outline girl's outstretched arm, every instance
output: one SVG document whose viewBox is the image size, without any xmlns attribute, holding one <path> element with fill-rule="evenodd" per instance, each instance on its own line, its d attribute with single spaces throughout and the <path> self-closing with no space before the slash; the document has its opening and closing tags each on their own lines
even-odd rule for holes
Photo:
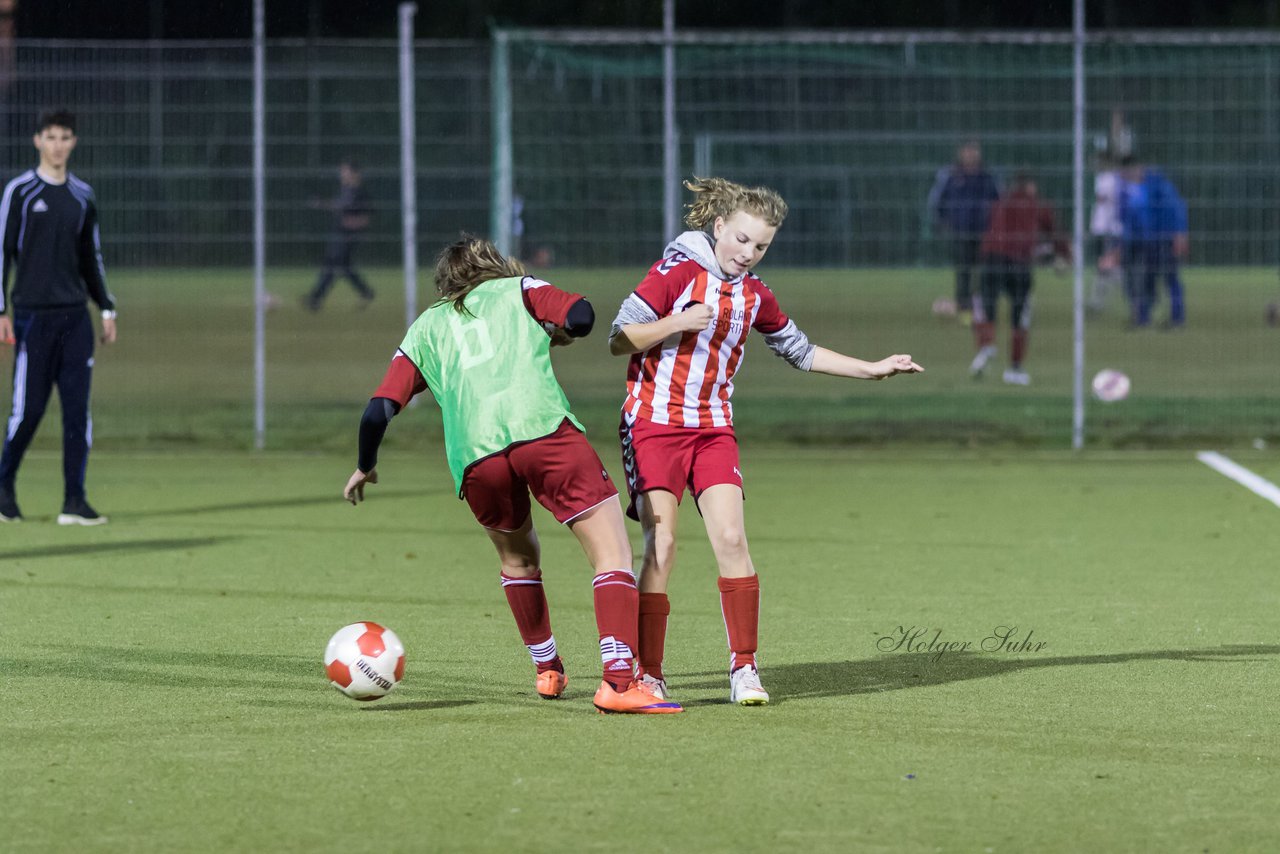
<svg viewBox="0 0 1280 854">
<path fill-rule="evenodd" d="M 878 361 L 870 362 L 841 354 L 818 345 L 814 352 L 811 371 L 857 379 L 879 380 L 903 373 L 919 373 L 924 371 L 923 367 L 914 362 L 910 355 L 896 354 Z"/>
</svg>

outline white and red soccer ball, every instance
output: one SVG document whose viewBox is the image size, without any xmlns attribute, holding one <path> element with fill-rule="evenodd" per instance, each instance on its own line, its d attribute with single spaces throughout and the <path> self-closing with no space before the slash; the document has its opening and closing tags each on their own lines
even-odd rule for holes
<svg viewBox="0 0 1280 854">
<path fill-rule="evenodd" d="M 324 658 L 325 671 L 332 685 L 349 697 L 361 701 L 375 700 L 389 693 L 402 679 L 405 666 L 405 652 L 403 644 L 393 631 L 373 622 L 359 622 L 344 627 L 334 634 L 326 648 Z"/>
<path fill-rule="evenodd" d="M 1111 369 L 1105 369 L 1098 372 L 1092 380 L 1092 388 L 1094 396 L 1099 400 L 1105 402 L 1115 402 L 1125 399 L 1130 391 L 1130 381 L 1127 375 L 1117 370 Z"/>
</svg>

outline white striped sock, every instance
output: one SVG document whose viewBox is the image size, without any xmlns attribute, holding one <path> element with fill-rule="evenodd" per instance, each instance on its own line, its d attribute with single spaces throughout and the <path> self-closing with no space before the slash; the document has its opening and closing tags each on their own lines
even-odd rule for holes
<svg viewBox="0 0 1280 854">
<path fill-rule="evenodd" d="M 548 662 L 556 658 L 558 654 L 554 635 L 551 635 L 547 640 L 539 644 L 531 645 L 526 645 L 535 664 Z"/>
<path fill-rule="evenodd" d="M 504 575 L 500 575 L 500 580 L 503 587 L 516 586 L 523 586 L 542 585 L 542 577 L 515 578 Z"/>
<path fill-rule="evenodd" d="M 600 647 L 602 663 L 607 663 L 613 660 L 627 660 L 635 657 L 633 652 L 627 644 L 612 636 L 606 636 L 600 639 Z"/>
<path fill-rule="evenodd" d="M 629 570 L 623 569 L 601 572 L 593 578 L 593 589 L 604 586 L 617 585 L 635 588 L 636 584 L 634 573 Z"/>
</svg>

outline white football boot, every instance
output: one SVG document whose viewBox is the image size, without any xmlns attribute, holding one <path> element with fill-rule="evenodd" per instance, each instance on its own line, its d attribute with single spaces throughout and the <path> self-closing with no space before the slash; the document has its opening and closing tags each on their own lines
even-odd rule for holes
<svg viewBox="0 0 1280 854">
<path fill-rule="evenodd" d="M 761 685 L 758 672 L 754 666 L 748 665 L 738 669 L 731 674 L 731 702 L 745 706 L 764 705 L 769 702 L 769 695 Z"/>
<path fill-rule="evenodd" d="M 1003 374 L 1003 382 L 1011 385 L 1028 386 L 1031 381 L 1029 374 L 1025 371 L 1018 368 L 1007 368 Z"/>
</svg>

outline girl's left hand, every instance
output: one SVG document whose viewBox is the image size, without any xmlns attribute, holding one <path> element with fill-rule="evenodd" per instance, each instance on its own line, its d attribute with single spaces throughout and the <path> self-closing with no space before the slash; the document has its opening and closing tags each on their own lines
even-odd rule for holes
<svg viewBox="0 0 1280 854">
<path fill-rule="evenodd" d="M 924 372 L 924 368 L 913 361 L 911 355 L 895 354 L 873 364 L 874 379 L 883 379 L 903 373 L 919 373 Z"/>
</svg>

